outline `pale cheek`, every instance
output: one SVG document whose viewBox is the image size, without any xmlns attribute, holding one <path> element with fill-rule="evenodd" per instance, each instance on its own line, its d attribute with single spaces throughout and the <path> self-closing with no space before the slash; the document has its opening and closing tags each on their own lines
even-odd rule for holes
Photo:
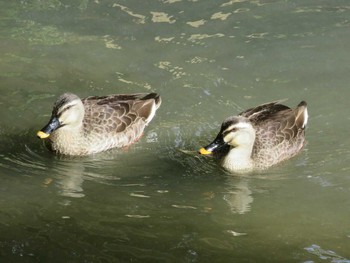
<svg viewBox="0 0 350 263">
<path fill-rule="evenodd" d="M 237 137 L 234 135 L 231 134 L 227 135 L 224 139 L 225 143 L 230 144 L 228 145 L 236 146 L 237 144 Z"/>
<path fill-rule="evenodd" d="M 67 115 L 63 115 L 60 119 L 61 123 L 63 123 L 67 125 L 72 124 L 76 122 L 78 122 L 79 118 L 79 112 L 74 111 L 70 111 L 72 112 L 69 112 L 69 116 L 67 113 Z"/>
<path fill-rule="evenodd" d="M 232 142 L 233 138 L 232 134 L 229 134 L 223 138 L 224 142 L 229 144 L 230 142 L 231 140 Z"/>
<path fill-rule="evenodd" d="M 59 120 L 61 124 L 65 124 L 65 125 L 69 123 L 70 122 L 69 117 L 65 116 L 62 116 Z"/>
<path fill-rule="evenodd" d="M 229 143 L 229 145 L 236 147 L 240 144 L 237 143 L 237 139 L 233 139 L 235 140 L 231 140 Z"/>
</svg>

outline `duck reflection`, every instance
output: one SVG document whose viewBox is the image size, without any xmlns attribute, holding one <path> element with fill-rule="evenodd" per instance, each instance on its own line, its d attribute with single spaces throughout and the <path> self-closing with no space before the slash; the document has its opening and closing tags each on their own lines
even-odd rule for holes
<svg viewBox="0 0 350 263">
<path fill-rule="evenodd" d="M 251 205 L 254 199 L 253 200 L 252 192 L 249 186 L 249 178 L 228 178 L 228 183 L 227 181 L 228 186 L 227 191 L 224 195 L 223 198 L 227 203 L 232 213 L 239 214 L 244 214 L 250 211 L 251 209 Z"/>
<path fill-rule="evenodd" d="M 81 198 L 85 196 L 83 187 L 84 177 L 85 168 L 83 163 L 75 161 L 65 161 L 57 166 L 58 177 L 59 179 L 57 185 L 59 189 L 59 193 L 60 195 L 68 197 Z"/>
<path fill-rule="evenodd" d="M 118 155 L 117 151 L 110 150 L 104 153 L 101 153 L 95 156 L 81 158 L 79 157 L 75 158 L 63 156 L 54 156 L 54 161 L 52 164 L 52 169 L 51 174 L 53 174 L 52 179 L 56 181 L 55 186 L 59 188 L 59 194 L 66 197 L 81 198 L 86 196 L 86 192 L 84 189 L 84 181 L 93 181 L 104 184 L 111 184 L 122 179 L 116 175 L 116 158 L 120 159 L 122 156 Z M 104 166 L 104 170 L 100 168 Z"/>
</svg>

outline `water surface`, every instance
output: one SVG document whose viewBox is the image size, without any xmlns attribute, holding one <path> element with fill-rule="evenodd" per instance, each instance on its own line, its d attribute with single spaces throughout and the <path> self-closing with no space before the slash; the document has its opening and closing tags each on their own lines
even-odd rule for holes
<svg viewBox="0 0 350 263">
<path fill-rule="evenodd" d="M 344 0 L 305 1 L 253 0 L 200 1 L 196 0 L 101 1 L 39 1 L 0 1 L 0 197 L 0 262 L 350 262 L 350 163 L 349 117 L 350 49 L 350 4 Z M 125 150 L 116 150 L 81 158 L 56 156 L 48 151 L 35 136 L 36 131 L 46 124 L 55 98 L 66 90 L 82 96 L 140 92 L 159 92 L 164 102 L 141 141 Z M 255 105 L 288 97 L 286 104 L 294 107 L 302 100 L 308 101 L 310 118 L 307 133 L 308 144 L 300 155 L 289 161 L 265 171 L 242 176 L 226 174 L 214 160 L 183 151 L 195 151 L 214 138 L 223 119 Z"/>
</svg>

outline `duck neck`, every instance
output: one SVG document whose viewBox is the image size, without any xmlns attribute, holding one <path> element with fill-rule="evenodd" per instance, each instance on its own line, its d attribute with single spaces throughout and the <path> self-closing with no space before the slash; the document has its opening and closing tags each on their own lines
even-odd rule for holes
<svg viewBox="0 0 350 263">
<path fill-rule="evenodd" d="M 68 154 L 72 155 L 76 154 L 75 151 L 80 151 L 84 144 L 85 145 L 83 141 L 81 141 L 85 138 L 83 135 L 82 125 L 73 128 L 65 129 L 65 127 L 62 128 L 57 130 L 50 136 L 51 138 L 53 150 L 58 152 L 62 154 Z"/>
<path fill-rule="evenodd" d="M 253 145 L 249 145 L 249 147 L 247 145 L 243 146 L 231 147 L 231 148 L 227 155 L 221 160 L 222 164 L 222 165 L 226 170 L 231 171 L 249 170 L 253 169 L 253 163 L 252 158 L 251 158 Z"/>
</svg>

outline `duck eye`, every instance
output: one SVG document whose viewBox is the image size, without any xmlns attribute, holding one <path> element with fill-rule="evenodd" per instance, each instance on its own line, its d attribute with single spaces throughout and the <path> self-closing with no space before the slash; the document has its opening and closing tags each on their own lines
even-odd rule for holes
<svg viewBox="0 0 350 263">
<path fill-rule="evenodd" d="M 224 132 L 223 133 L 224 138 L 227 134 L 228 134 L 232 132 L 236 132 L 237 131 L 237 127 L 236 129 L 235 127 L 231 129 Z"/>
</svg>

